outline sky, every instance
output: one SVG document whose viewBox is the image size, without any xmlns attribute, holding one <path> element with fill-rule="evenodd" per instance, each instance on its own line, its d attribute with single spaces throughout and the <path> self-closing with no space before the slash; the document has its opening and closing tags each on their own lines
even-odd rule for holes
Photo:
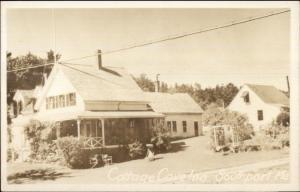
<svg viewBox="0 0 300 192">
<path fill-rule="evenodd" d="M 281 90 L 287 90 L 286 76 L 290 74 L 290 13 L 279 15 L 227 28 L 204 33 L 166 42 L 102 56 L 103 66 L 125 67 L 134 77 L 144 72 L 150 79 L 155 80 L 155 76 L 159 73 L 160 80 L 171 84 L 175 83 L 198 83 L 203 87 L 213 87 L 218 84 L 234 83 L 237 87 L 245 83 L 273 85 Z M 191 32 L 210 27 L 261 15 L 280 10 L 276 9 L 206 9 L 202 8 L 188 9 L 183 8 L 179 9 L 109 9 L 91 8 L 77 9 L 24 9 L 8 9 L 7 14 L 7 49 L 15 56 L 23 55 L 29 52 L 46 58 L 46 52 L 53 49 L 62 54 L 61 60 L 96 54 L 97 48 L 104 52 L 163 38 L 187 32 Z M 91 57 L 86 59 L 69 61 L 76 64 L 82 64 L 97 65 L 97 57 Z"/>
</svg>

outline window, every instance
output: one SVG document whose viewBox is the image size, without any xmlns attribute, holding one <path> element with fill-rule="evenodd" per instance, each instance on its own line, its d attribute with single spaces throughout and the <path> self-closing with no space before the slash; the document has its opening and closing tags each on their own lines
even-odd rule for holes
<svg viewBox="0 0 300 192">
<path fill-rule="evenodd" d="M 63 107 L 76 105 L 76 94 L 74 93 L 69 93 L 71 94 L 63 95 L 53 96 L 46 98 L 46 109 L 52 109 L 59 108 Z"/>
<path fill-rule="evenodd" d="M 70 98 L 70 106 L 76 105 L 76 97 L 75 93 L 71 93 L 69 94 Z"/>
<path fill-rule="evenodd" d="M 248 93 L 245 97 L 244 95 L 244 101 L 245 103 L 249 103 L 250 101 L 249 95 Z"/>
<path fill-rule="evenodd" d="M 171 121 L 167 121 L 167 126 L 168 130 L 171 130 Z"/>
<path fill-rule="evenodd" d="M 50 97 L 49 100 L 50 98 L 50 109 L 53 109 L 54 107 L 54 97 Z"/>
<path fill-rule="evenodd" d="M 257 111 L 258 119 L 259 121 L 263 120 L 263 110 L 259 110 Z"/>
<path fill-rule="evenodd" d="M 70 106 L 70 100 L 69 95 L 66 95 L 66 106 Z"/>
<path fill-rule="evenodd" d="M 183 132 L 187 132 L 187 122 L 186 121 L 182 121 L 183 131 Z"/>
<path fill-rule="evenodd" d="M 241 97 L 243 97 L 245 103 L 250 103 L 250 100 L 249 93 L 250 92 L 246 91 L 244 92 L 243 92 Z"/>
<path fill-rule="evenodd" d="M 59 98 L 59 105 L 60 107 L 64 107 L 65 105 L 65 96 L 64 95 L 60 95 Z"/>
<path fill-rule="evenodd" d="M 173 128 L 173 132 L 177 132 L 177 126 L 176 121 L 172 121 Z"/>
<path fill-rule="evenodd" d="M 56 96 L 54 97 L 55 103 L 54 108 L 58 108 L 59 106 L 59 101 L 58 96 Z"/>
</svg>

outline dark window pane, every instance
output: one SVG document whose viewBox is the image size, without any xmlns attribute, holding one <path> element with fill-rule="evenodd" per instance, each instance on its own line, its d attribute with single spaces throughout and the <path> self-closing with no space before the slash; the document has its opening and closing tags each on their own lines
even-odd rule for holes
<svg viewBox="0 0 300 192">
<path fill-rule="evenodd" d="M 172 121 L 173 128 L 173 132 L 177 132 L 177 126 L 176 121 Z"/>
<path fill-rule="evenodd" d="M 186 121 L 182 121 L 183 128 L 183 132 L 187 132 L 187 122 Z"/>
<path fill-rule="evenodd" d="M 259 121 L 263 120 L 263 110 L 259 110 L 257 111 L 258 119 Z"/>
</svg>

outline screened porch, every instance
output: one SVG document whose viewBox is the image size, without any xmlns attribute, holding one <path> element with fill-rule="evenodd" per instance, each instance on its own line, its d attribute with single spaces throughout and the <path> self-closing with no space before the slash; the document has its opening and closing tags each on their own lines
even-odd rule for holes
<svg viewBox="0 0 300 192">
<path fill-rule="evenodd" d="M 150 140 L 153 135 L 153 130 L 159 126 L 163 126 L 164 122 L 164 117 L 156 114 L 155 118 L 154 116 L 147 115 L 151 117 L 143 117 L 143 112 L 139 116 L 131 114 L 132 117 L 128 117 L 123 114 L 123 117 L 119 115 L 117 116 L 103 118 L 96 116 L 97 114 L 90 115 L 80 116 L 76 119 L 60 121 L 56 133 L 57 137 L 73 136 L 83 141 L 84 147 L 90 149 L 98 148 L 119 146 L 120 145 L 133 143 L 136 140 L 146 143 L 150 143 Z"/>
</svg>

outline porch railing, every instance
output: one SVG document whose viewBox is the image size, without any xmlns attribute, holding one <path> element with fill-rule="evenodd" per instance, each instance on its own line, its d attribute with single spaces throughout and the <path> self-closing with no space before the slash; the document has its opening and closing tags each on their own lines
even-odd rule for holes
<svg viewBox="0 0 300 192">
<path fill-rule="evenodd" d="M 82 137 L 80 138 L 83 142 L 83 144 L 84 148 L 89 149 L 93 149 L 105 147 L 103 145 L 103 138 L 101 137 Z"/>
</svg>

